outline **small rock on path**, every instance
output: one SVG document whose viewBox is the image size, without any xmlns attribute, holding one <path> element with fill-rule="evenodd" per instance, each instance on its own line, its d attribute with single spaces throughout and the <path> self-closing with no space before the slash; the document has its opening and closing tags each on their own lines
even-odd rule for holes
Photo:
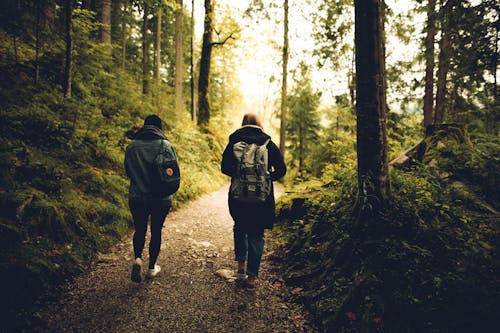
<svg viewBox="0 0 500 333">
<path fill-rule="evenodd" d="M 235 266 L 233 259 L 233 249 L 232 220 L 227 209 L 227 185 L 218 191 L 207 195 L 168 215 L 163 231 L 163 241 L 158 263 L 163 269 L 156 278 L 138 283 L 131 282 L 130 273 L 133 254 L 131 236 L 115 246 L 111 252 L 102 256 L 93 267 L 66 286 L 59 296 L 42 304 L 36 315 L 43 324 L 37 331 L 42 332 L 310 332 L 316 331 L 306 322 L 307 314 L 300 306 L 290 301 L 285 287 L 273 283 L 279 276 L 264 256 L 257 291 L 250 291 L 241 287 L 240 283 L 215 275 L 217 271 L 225 269 L 233 270 Z M 143 257 L 147 263 L 147 241 Z"/>
</svg>

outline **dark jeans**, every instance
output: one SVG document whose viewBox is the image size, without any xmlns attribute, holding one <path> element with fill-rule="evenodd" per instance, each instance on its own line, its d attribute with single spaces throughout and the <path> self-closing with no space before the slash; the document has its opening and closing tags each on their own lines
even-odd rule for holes
<svg viewBox="0 0 500 333">
<path fill-rule="evenodd" d="M 234 235 L 234 239 L 235 261 L 242 261 L 247 260 L 247 272 L 248 276 L 258 276 L 258 274 L 264 247 L 264 230 L 246 230 L 237 223 L 236 222 L 233 228 Z"/>
<path fill-rule="evenodd" d="M 141 258 L 145 243 L 148 218 L 151 217 L 151 237 L 149 245 L 149 268 L 153 270 L 160 251 L 162 230 L 165 219 L 171 207 L 171 201 L 147 201 L 129 200 L 129 205 L 132 215 L 134 223 L 135 231 L 133 238 L 133 243 L 135 258 Z"/>
</svg>

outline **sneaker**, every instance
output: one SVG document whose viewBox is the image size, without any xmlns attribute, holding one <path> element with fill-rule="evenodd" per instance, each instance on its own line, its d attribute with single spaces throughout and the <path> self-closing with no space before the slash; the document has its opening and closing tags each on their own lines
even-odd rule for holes
<svg viewBox="0 0 500 333">
<path fill-rule="evenodd" d="M 148 269 L 148 271 L 146 275 L 148 278 L 152 278 L 156 276 L 161 270 L 161 267 L 159 265 L 155 264 L 155 267 L 152 269 Z"/>
<path fill-rule="evenodd" d="M 132 269 L 131 276 L 131 280 L 138 283 L 141 282 L 142 278 L 141 279 L 142 260 L 141 258 L 136 258 L 133 264 Z"/>
<path fill-rule="evenodd" d="M 249 276 L 246 281 L 245 284 L 247 289 L 251 290 L 255 290 L 256 286 L 256 276 Z"/>
<path fill-rule="evenodd" d="M 234 275 L 235 278 L 238 279 L 243 279 L 247 278 L 247 274 L 246 276 L 245 271 L 244 269 L 238 269 Z"/>
</svg>

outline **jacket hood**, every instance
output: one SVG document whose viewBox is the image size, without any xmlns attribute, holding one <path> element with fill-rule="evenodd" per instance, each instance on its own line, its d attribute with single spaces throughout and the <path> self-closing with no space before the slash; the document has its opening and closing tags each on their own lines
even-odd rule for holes
<svg viewBox="0 0 500 333">
<path fill-rule="evenodd" d="M 264 133 L 260 127 L 253 125 L 247 125 L 243 126 L 229 136 L 230 141 L 235 142 L 244 141 L 248 143 L 255 143 L 261 145 L 266 141 L 271 138 L 268 134 Z"/>
<path fill-rule="evenodd" d="M 165 135 L 163 133 L 158 127 L 151 125 L 145 125 L 137 132 L 134 138 L 134 139 L 143 140 L 149 140 L 166 139 Z"/>
</svg>

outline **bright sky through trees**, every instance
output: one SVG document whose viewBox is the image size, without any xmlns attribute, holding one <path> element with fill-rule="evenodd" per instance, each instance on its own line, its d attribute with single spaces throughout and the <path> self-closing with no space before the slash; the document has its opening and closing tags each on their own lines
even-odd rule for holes
<svg viewBox="0 0 500 333">
<path fill-rule="evenodd" d="M 241 84 L 240 88 L 244 97 L 244 104 L 242 112 L 257 112 L 263 117 L 266 124 L 270 122 L 279 106 L 279 92 L 281 81 L 281 51 L 283 34 L 281 6 L 272 12 L 278 15 L 268 20 L 257 20 L 243 16 L 251 1 L 247 0 L 218 0 L 216 9 L 217 21 L 221 22 L 224 15 L 229 15 L 239 23 L 242 29 L 236 53 L 240 58 L 241 66 L 239 70 Z M 322 105 L 332 104 L 336 95 L 348 93 L 347 74 L 349 60 L 352 55 L 346 55 L 346 68 L 335 73 L 328 66 L 321 69 L 316 68 L 317 60 L 313 55 L 315 47 L 313 15 L 317 10 L 318 2 L 301 1 L 295 0 L 290 2 L 290 30 L 289 34 L 290 42 L 289 68 L 292 72 L 302 60 L 312 68 L 312 78 L 314 87 L 322 92 Z M 413 58 L 421 37 L 422 26 L 425 16 L 410 18 L 415 29 L 410 38 L 412 43 L 405 45 L 389 35 L 387 46 L 387 63 L 389 64 Z M 410 0 L 386 0 L 387 5 L 397 14 L 404 13 L 415 5 Z M 203 11 L 202 2 L 198 1 L 195 8 L 197 20 L 196 34 L 200 39 L 202 33 Z M 408 82 L 423 75 L 423 69 L 417 67 L 403 79 Z M 293 73 L 289 78 L 289 86 L 293 86 Z M 345 38 L 351 39 L 350 43 L 355 43 L 353 34 Z M 392 101 L 389 95 L 388 103 Z"/>
</svg>

